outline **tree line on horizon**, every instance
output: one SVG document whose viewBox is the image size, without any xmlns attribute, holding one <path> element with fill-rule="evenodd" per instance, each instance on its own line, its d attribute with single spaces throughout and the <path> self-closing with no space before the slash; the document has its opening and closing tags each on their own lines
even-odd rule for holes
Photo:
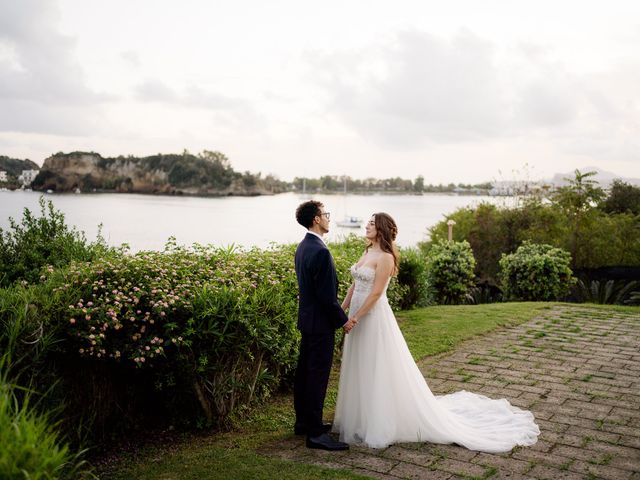
<svg viewBox="0 0 640 480">
<path fill-rule="evenodd" d="M 160 168 L 168 172 L 170 183 L 180 186 L 205 183 L 222 188 L 228 187 L 234 180 L 239 181 L 246 187 L 261 185 L 268 191 L 278 193 L 289 191 L 315 193 L 337 193 L 345 191 L 352 193 L 382 192 L 396 193 L 451 192 L 462 190 L 485 193 L 493 187 L 491 181 L 477 184 L 452 183 L 444 184 L 425 184 L 424 176 L 420 175 L 413 180 L 399 177 L 355 179 L 349 176 L 331 175 L 324 175 L 317 178 L 296 177 L 290 182 L 281 180 L 273 174 L 263 176 L 262 172 L 254 173 L 249 171 L 239 172 L 234 170 L 228 158 L 222 152 L 205 150 L 196 155 L 185 150 L 180 154 L 160 154 L 144 157 L 138 157 L 131 155 L 106 158 L 95 152 L 58 152 L 53 157 L 66 157 L 85 154 L 94 155 L 101 158 L 102 163 L 127 160 L 148 164 L 149 168 Z M 1 186 L 11 188 L 19 188 L 18 177 L 23 169 L 41 169 L 38 165 L 28 159 L 23 160 L 0 155 L 0 171 L 6 171 L 9 179 Z"/>
<path fill-rule="evenodd" d="M 311 192 L 342 192 L 346 191 L 350 193 L 381 192 L 397 193 L 450 192 L 462 190 L 484 193 L 492 188 L 492 182 L 485 182 L 477 184 L 452 183 L 444 184 L 425 184 L 425 178 L 421 175 L 417 176 L 414 180 L 397 177 L 379 179 L 371 177 L 363 179 L 355 179 L 349 176 L 326 175 L 318 178 L 297 177 L 290 183 L 292 190 Z"/>
</svg>

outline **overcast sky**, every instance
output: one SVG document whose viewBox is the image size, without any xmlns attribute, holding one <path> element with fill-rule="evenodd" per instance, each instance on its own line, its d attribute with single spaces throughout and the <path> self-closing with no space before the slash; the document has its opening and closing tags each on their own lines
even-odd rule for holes
<svg viewBox="0 0 640 480">
<path fill-rule="evenodd" d="M 270 173 L 290 181 L 294 176 L 349 175 L 357 178 L 423 175 L 427 183 L 546 178 L 578 168 L 597 167 L 628 177 L 640 177 L 640 1 L 508 0 L 389 1 L 211 0 L 0 0 L 0 154 L 41 162 L 55 151 L 91 150 L 109 156 L 220 150 L 228 156 L 235 170 Z"/>
</svg>

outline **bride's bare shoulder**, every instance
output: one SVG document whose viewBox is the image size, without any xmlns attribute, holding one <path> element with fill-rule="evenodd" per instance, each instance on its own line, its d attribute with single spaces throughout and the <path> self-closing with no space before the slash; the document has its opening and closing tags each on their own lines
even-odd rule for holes
<svg viewBox="0 0 640 480">
<path fill-rule="evenodd" d="M 381 252 L 381 257 L 385 259 L 385 261 L 394 261 L 394 257 L 392 253 L 386 252 L 382 251 L 384 252 Z"/>
<path fill-rule="evenodd" d="M 380 265 L 386 268 L 386 267 L 393 266 L 395 262 L 394 256 L 390 253 L 386 252 L 381 252 L 379 256 L 377 261 L 378 265 Z"/>
</svg>

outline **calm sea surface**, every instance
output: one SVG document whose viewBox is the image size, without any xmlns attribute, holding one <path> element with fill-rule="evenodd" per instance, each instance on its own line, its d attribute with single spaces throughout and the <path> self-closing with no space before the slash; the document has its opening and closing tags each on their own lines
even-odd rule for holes
<svg viewBox="0 0 640 480">
<path fill-rule="evenodd" d="M 55 207 L 65 213 L 67 223 L 85 232 L 89 239 L 94 240 L 100 223 L 107 243 L 116 246 L 127 242 L 133 251 L 161 249 L 170 236 L 175 236 L 179 244 L 190 245 L 194 243 L 267 247 L 270 242 L 287 243 L 300 241 L 305 231 L 295 222 L 294 213 L 297 205 L 306 199 L 297 194 L 289 193 L 271 196 L 208 198 L 141 195 L 136 194 L 46 194 L 45 198 L 53 201 Z M 326 238 L 334 240 L 353 232 L 364 235 L 364 229 L 340 228 L 335 223 L 347 214 L 367 219 L 375 212 L 384 211 L 395 217 L 399 230 L 397 241 L 400 246 L 414 246 L 417 242 L 427 239 L 427 229 L 460 207 L 477 204 L 482 201 L 502 204 L 510 199 L 491 197 L 426 194 L 421 196 L 407 195 L 317 195 L 312 198 L 322 201 L 331 213 L 331 230 Z M 39 214 L 38 199 L 41 193 L 24 191 L 0 192 L 0 229 L 9 226 L 9 217 L 19 220 L 25 207 Z"/>
</svg>

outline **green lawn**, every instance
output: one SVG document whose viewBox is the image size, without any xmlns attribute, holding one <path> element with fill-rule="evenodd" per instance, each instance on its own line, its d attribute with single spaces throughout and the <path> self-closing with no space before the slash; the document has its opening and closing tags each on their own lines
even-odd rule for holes
<svg viewBox="0 0 640 480">
<path fill-rule="evenodd" d="M 527 321 L 552 307 L 551 303 L 514 302 L 478 305 L 452 306 L 437 306 L 401 312 L 398 316 L 401 329 L 415 360 L 449 351 L 456 347 L 459 343 L 473 336 L 483 334 L 493 330 L 497 327 L 516 325 Z"/>
<path fill-rule="evenodd" d="M 134 454 L 128 454 L 100 474 L 100 478 L 116 480 L 133 479 L 147 480 L 156 479 L 267 479 L 276 478 L 283 480 L 304 478 L 315 479 L 358 479 L 362 477 L 345 470 L 335 470 L 279 460 L 261 455 L 258 450 L 263 445 L 291 438 L 294 418 L 291 395 L 280 395 L 254 410 L 250 417 L 235 421 L 232 432 L 212 434 L 208 436 L 190 436 L 174 445 L 164 445 L 144 448 Z M 417 359 L 451 350 L 465 340 L 491 331 L 499 327 L 514 325 L 525 322 L 551 308 L 553 303 L 502 303 L 473 306 L 437 306 L 401 312 L 398 316 L 399 322 L 413 356 Z M 336 398 L 338 373 L 337 368 L 333 373 L 327 397 L 325 419 L 331 419 Z"/>
</svg>

